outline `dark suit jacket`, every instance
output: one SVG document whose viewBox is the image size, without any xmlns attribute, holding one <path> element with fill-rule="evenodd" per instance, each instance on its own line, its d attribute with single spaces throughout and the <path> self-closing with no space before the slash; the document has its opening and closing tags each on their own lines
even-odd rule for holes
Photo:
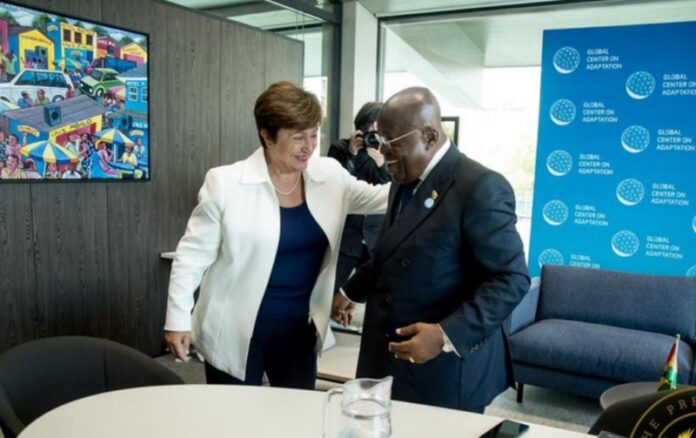
<svg viewBox="0 0 696 438">
<path fill-rule="evenodd" d="M 389 183 L 391 179 L 385 167 L 378 167 L 374 161 L 367 153 L 364 147 L 355 155 L 351 154 L 348 148 L 349 139 L 341 139 L 330 146 L 327 156 L 338 160 L 345 169 L 358 179 L 375 185 Z M 341 242 L 340 254 L 355 258 L 361 257 L 363 250 L 362 243 L 363 239 L 371 251 L 382 226 L 384 215 L 347 215 Z M 339 257 L 339 264 L 343 261 Z"/>
<path fill-rule="evenodd" d="M 515 228 L 516 219 L 514 193 L 505 178 L 461 154 L 455 146 L 451 146 L 417 191 L 408 205 L 395 220 L 400 197 L 400 185 L 392 184 L 388 213 L 371 261 L 360 268 L 343 288 L 350 299 L 367 302 L 358 367 L 358 376 L 369 377 L 394 376 L 393 397 L 397 399 L 465 410 L 480 410 L 514 381 L 508 343 L 502 325 L 530 287 L 521 239 Z M 387 343 L 396 340 L 394 329 L 416 322 L 439 323 L 461 356 L 450 353 L 442 353 L 426 364 L 414 364 L 394 358 L 388 350 Z M 428 208 L 425 203 L 428 198 L 435 198 L 432 207 Z"/>
</svg>

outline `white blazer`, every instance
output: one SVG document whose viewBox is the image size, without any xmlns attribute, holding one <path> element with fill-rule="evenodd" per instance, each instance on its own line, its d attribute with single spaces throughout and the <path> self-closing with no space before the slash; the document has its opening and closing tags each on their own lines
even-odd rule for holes
<svg viewBox="0 0 696 438">
<path fill-rule="evenodd" d="M 211 169 L 207 174 L 199 195 L 198 205 L 193 210 L 184 235 L 177 246 L 170 279 L 165 331 L 192 331 L 192 342 L 212 366 L 240 379 L 245 379 L 247 356 L 257 314 L 269 280 L 280 238 L 280 208 L 267 168 L 263 148 L 259 148 L 246 160 Z M 307 206 L 328 239 L 329 244 L 310 298 L 310 313 L 319 334 L 318 350 L 324 341 L 330 317 L 336 266 L 345 219 L 347 214 L 382 214 L 387 208 L 389 185 L 374 186 L 354 178 L 334 158 L 312 157 L 303 173 Z M 194 310 L 194 292 L 200 283 L 200 294 Z"/>
</svg>

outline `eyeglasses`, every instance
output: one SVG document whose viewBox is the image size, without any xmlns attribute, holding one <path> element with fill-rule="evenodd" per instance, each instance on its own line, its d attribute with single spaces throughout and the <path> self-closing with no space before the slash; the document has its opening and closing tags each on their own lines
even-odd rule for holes
<svg viewBox="0 0 696 438">
<path fill-rule="evenodd" d="M 388 140 L 383 136 L 379 134 L 376 135 L 377 138 L 380 144 L 380 145 L 387 146 L 391 144 L 392 143 L 407 137 L 415 133 L 420 132 L 422 128 L 420 128 L 411 131 L 392 139 Z"/>
</svg>

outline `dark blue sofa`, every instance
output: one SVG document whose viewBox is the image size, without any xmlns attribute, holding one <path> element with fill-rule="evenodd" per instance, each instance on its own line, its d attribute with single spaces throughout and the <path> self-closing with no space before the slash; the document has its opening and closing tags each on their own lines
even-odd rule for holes
<svg viewBox="0 0 696 438">
<path fill-rule="evenodd" d="M 696 385 L 694 354 L 696 346 L 696 278 L 643 275 L 564 266 L 544 265 L 541 277 L 533 280 L 530 290 L 511 317 L 510 342 L 515 374 L 518 385 L 518 402 L 522 401 L 523 383 L 596 398 L 607 388 L 621 383 L 639 381 L 658 381 L 676 334 L 681 334 L 678 358 L 678 383 Z"/>
</svg>

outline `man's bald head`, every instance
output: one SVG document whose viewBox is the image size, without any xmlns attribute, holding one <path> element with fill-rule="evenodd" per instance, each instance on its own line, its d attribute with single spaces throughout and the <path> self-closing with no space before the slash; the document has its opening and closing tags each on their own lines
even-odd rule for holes
<svg viewBox="0 0 696 438">
<path fill-rule="evenodd" d="M 384 131 L 406 132 L 416 129 L 420 129 L 424 127 L 429 127 L 439 132 L 441 138 L 438 146 L 445 142 L 442 134 L 440 106 L 436 98 L 429 89 L 422 87 L 410 87 L 398 92 L 388 99 L 383 108 L 380 114 L 378 124 Z"/>
<path fill-rule="evenodd" d="M 412 87 L 403 90 L 390 97 L 384 105 L 378 119 L 378 129 L 386 140 L 380 150 L 384 154 L 388 170 L 393 179 L 400 184 L 412 181 L 420 177 L 433 156 L 446 143 L 446 136 L 442 133 L 440 108 L 436 98 L 429 89 L 421 87 Z"/>
</svg>

